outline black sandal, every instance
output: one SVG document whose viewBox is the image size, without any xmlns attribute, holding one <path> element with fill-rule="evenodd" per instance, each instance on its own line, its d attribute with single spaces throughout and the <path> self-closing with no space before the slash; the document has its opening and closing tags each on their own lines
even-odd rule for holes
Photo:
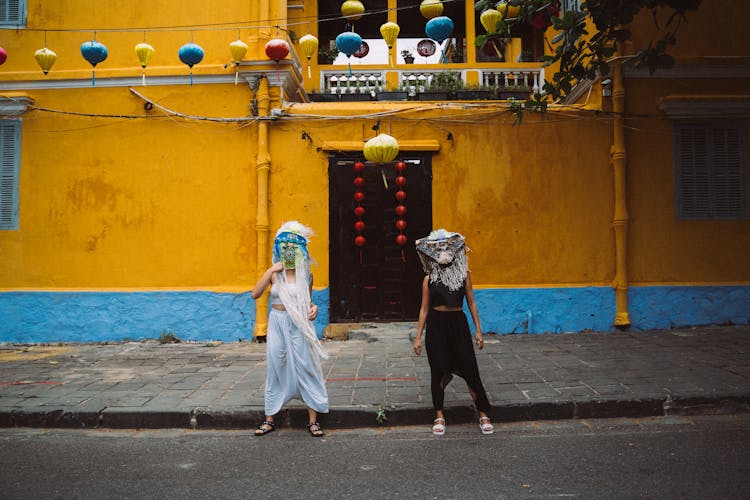
<svg viewBox="0 0 750 500">
<path fill-rule="evenodd" d="M 275 430 L 275 426 L 274 422 L 270 421 L 263 421 L 258 427 L 254 434 L 257 436 L 261 436 L 272 432 Z"/>
<path fill-rule="evenodd" d="M 308 430 L 313 437 L 320 437 L 324 436 L 324 433 L 319 423 L 317 422 L 311 422 L 307 424 L 307 426 Z"/>
</svg>

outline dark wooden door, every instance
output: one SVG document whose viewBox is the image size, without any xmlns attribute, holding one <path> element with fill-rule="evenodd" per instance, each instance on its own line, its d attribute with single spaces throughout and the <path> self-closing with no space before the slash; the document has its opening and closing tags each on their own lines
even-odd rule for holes
<svg viewBox="0 0 750 500">
<path fill-rule="evenodd" d="M 399 203 L 394 196 L 397 191 L 395 162 L 383 166 L 367 163 L 362 175 L 365 185 L 357 190 L 364 192 L 365 200 L 361 203 L 365 210 L 362 220 L 366 225 L 363 235 L 367 242 L 361 249 L 355 245 L 355 221 L 354 180 L 356 176 L 352 165 L 362 157 L 349 154 L 333 154 L 329 162 L 330 195 L 330 322 L 391 321 L 413 321 L 417 319 L 421 300 L 421 285 L 423 274 L 415 250 L 414 241 L 428 234 L 431 229 L 431 157 L 429 153 L 401 154 L 400 159 L 406 163 L 406 199 L 403 204 L 407 207 L 405 234 L 409 240 L 403 248 L 397 244 L 396 237 L 400 232 L 396 227 L 396 207 Z"/>
</svg>

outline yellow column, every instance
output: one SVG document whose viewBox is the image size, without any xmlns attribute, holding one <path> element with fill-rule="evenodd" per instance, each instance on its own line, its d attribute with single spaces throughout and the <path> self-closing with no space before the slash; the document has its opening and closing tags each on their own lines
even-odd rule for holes
<svg viewBox="0 0 750 500">
<path fill-rule="evenodd" d="M 613 144 L 611 150 L 611 160 L 614 170 L 614 202 L 615 207 L 613 224 L 615 235 L 616 267 L 615 275 L 612 285 L 615 290 L 616 306 L 615 326 L 630 326 L 630 321 L 628 309 L 627 236 L 629 221 L 627 205 L 627 191 L 626 178 L 627 156 L 625 141 L 624 117 L 625 90 L 621 64 L 618 60 L 614 65 L 613 76 L 613 109 L 614 113 L 613 132 Z"/>
<path fill-rule="evenodd" d="M 258 126 L 258 146 L 256 162 L 257 188 L 256 230 L 257 247 L 256 268 L 256 279 L 259 279 L 270 265 L 269 252 L 269 212 L 268 183 L 271 161 L 268 140 L 268 121 L 260 120 Z M 265 338 L 268 324 L 268 295 L 265 294 L 256 301 L 256 317 L 254 333 L 256 339 Z M 256 95 L 259 117 L 269 116 L 271 99 L 269 89 L 268 79 L 263 77 L 259 80 Z"/>
<path fill-rule="evenodd" d="M 465 5 L 466 29 L 466 39 L 465 62 L 472 62 L 476 61 L 476 47 L 473 42 L 476 37 L 476 25 L 475 20 L 476 13 L 474 7 L 474 2 L 466 2 Z"/>
<path fill-rule="evenodd" d="M 385 74 L 385 86 L 387 91 L 399 91 L 399 71 L 391 71 L 397 62 L 398 46 L 397 41 L 389 51 L 389 61 L 393 64 L 389 64 L 388 69 Z M 388 11 L 387 16 L 387 20 L 398 24 L 398 20 L 397 16 L 398 12 L 397 7 L 397 0 L 388 0 L 387 5 Z"/>
</svg>

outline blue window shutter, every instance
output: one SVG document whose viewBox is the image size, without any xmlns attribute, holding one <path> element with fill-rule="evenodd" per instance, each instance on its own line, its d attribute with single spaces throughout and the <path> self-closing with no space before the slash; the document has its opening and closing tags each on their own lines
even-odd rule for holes
<svg viewBox="0 0 750 500">
<path fill-rule="evenodd" d="M 710 216 L 710 198 L 708 152 L 708 146 L 704 128 L 699 126 L 683 126 L 678 129 L 676 144 L 677 174 L 676 178 L 677 186 L 678 215 L 683 218 L 705 218 Z"/>
<path fill-rule="evenodd" d="M 745 151 L 745 128 L 739 125 L 707 123 L 703 124 L 683 124 L 675 125 L 675 139 L 674 143 L 675 165 L 676 208 L 678 219 L 742 219 L 748 217 L 747 174 L 747 163 Z"/>
<path fill-rule="evenodd" d="M 25 26 L 26 22 L 26 0 L 0 0 L 0 25 Z"/>
<path fill-rule="evenodd" d="M 730 218 L 747 217 L 747 198 L 746 175 L 743 175 L 747 165 L 744 159 L 744 131 L 737 127 L 728 128 L 716 127 L 712 130 L 712 137 L 714 161 L 714 217 L 719 218 Z"/>
<path fill-rule="evenodd" d="M 18 178 L 20 158 L 20 140 L 21 120 L 0 120 L 0 230 L 13 230 L 18 229 Z"/>
</svg>

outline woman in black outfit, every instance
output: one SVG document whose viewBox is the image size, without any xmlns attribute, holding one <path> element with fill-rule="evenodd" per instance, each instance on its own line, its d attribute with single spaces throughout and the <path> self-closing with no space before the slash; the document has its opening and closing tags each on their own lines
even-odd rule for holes
<svg viewBox="0 0 750 500">
<path fill-rule="evenodd" d="M 443 412 L 444 389 L 456 373 L 465 380 L 479 413 L 479 425 L 483 434 L 492 434 L 494 430 L 489 417 L 490 404 L 480 378 L 467 318 L 462 309 L 465 296 L 475 327 L 475 341 L 480 351 L 484 344 L 482 332 L 468 267 L 463 236 L 442 229 L 431 232 L 429 236 L 416 241 L 416 247 L 426 275 L 422 287 L 422 297 L 417 334 L 413 346 L 416 355 L 420 355 L 422 332 L 426 329 L 426 348 L 431 371 L 431 392 L 436 416 L 432 430 L 434 435 L 443 435 L 445 431 L 445 420 Z"/>
</svg>

